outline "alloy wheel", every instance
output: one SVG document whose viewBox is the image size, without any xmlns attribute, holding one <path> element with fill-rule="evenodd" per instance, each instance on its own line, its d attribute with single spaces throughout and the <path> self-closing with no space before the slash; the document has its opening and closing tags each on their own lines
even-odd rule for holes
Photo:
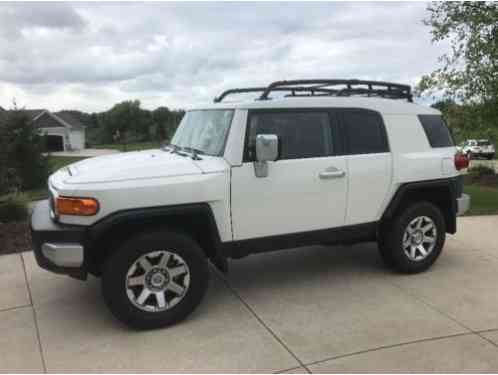
<svg viewBox="0 0 498 375">
<path fill-rule="evenodd" d="M 433 220 L 426 216 L 419 216 L 412 220 L 406 227 L 403 237 L 403 249 L 407 257 L 412 261 L 421 261 L 427 258 L 434 248 L 437 240 L 437 231 L 436 226 Z"/>
<path fill-rule="evenodd" d="M 127 295 L 132 304 L 143 311 L 154 312 L 159 312 L 167 310 L 178 304 L 183 299 L 187 292 L 190 284 L 190 271 L 184 259 L 177 254 L 164 250 L 159 251 L 153 251 L 141 256 L 132 264 L 127 273 L 125 286 Z"/>
</svg>

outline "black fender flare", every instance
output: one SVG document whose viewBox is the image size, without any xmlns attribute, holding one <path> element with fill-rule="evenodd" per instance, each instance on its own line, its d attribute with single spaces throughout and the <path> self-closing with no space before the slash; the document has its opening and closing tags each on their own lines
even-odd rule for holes
<svg viewBox="0 0 498 375">
<path fill-rule="evenodd" d="M 167 226 L 179 221 L 183 220 L 194 226 L 201 222 L 203 231 L 209 235 L 211 245 L 209 255 L 210 260 L 219 268 L 226 273 L 227 269 L 227 263 L 220 250 L 221 240 L 215 218 L 211 208 L 208 203 L 194 203 L 177 205 L 149 207 L 123 210 L 115 212 L 103 218 L 91 226 L 87 230 L 87 242 L 85 258 L 92 259 L 95 253 L 99 252 L 99 245 L 101 245 L 101 240 L 119 228 L 129 228 L 135 226 L 143 228 L 161 225 Z M 197 228 L 185 228 L 188 233 L 190 229 L 199 229 Z M 123 237 L 127 234 L 123 232 Z"/>
<path fill-rule="evenodd" d="M 393 196 L 390 202 L 382 215 L 381 222 L 392 218 L 398 209 L 403 203 L 406 197 L 413 193 L 428 192 L 435 189 L 444 190 L 447 194 L 446 198 L 449 203 L 449 210 L 445 210 L 444 214 L 447 226 L 447 233 L 455 233 L 456 231 L 457 198 L 461 195 L 463 187 L 463 182 L 460 175 L 456 177 L 453 177 L 433 180 L 410 182 L 401 184 Z M 428 196 L 426 200 L 431 201 L 434 197 Z"/>
</svg>

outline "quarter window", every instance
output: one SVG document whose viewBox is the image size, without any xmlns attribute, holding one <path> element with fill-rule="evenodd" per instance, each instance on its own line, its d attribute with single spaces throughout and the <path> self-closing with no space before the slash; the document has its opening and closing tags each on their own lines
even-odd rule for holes
<svg viewBox="0 0 498 375">
<path fill-rule="evenodd" d="M 450 147 L 454 146 L 454 142 L 450 131 L 446 125 L 444 121 L 440 115 L 417 115 L 423 127 L 429 142 L 430 146 L 434 148 L 445 147 Z"/>
<path fill-rule="evenodd" d="M 389 151 L 386 135 L 382 119 L 378 113 L 360 110 L 343 111 L 343 122 L 345 134 L 347 150 L 349 154 L 358 154 L 383 153 Z"/>
<path fill-rule="evenodd" d="M 274 134 L 278 136 L 279 140 L 279 159 L 294 159 L 320 157 L 331 155 L 332 151 L 332 135 L 328 112 L 314 112 L 310 111 L 302 112 L 293 112 L 256 112 L 250 115 L 248 134 L 248 140 L 246 156 L 246 161 L 253 161 L 256 159 L 255 150 L 256 136 L 260 134 Z"/>
</svg>

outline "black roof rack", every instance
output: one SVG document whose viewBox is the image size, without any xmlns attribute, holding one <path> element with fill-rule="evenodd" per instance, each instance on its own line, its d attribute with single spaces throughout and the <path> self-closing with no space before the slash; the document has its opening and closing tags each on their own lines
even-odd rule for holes
<svg viewBox="0 0 498 375">
<path fill-rule="evenodd" d="M 269 94 L 274 91 L 284 91 L 289 93 L 285 97 L 332 96 L 344 96 L 361 95 L 369 97 L 378 97 L 396 99 L 406 99 L 411 103 L 413 99 L 410 86 L 401 84 L 387 82 L 350 79 L 336 79 L 332 80 L 326 79 L 308 79 L 302 80 L 276 81 L 265 87 L 241 88 L 226 90 L 221 95 L 214 99 L 215 103 L 221 102 L 226 96 L 233 94 L 256 92 L 262 92 L 258 99 L 261 100 L 266 100 L 270 99 Z"/>
</svg>

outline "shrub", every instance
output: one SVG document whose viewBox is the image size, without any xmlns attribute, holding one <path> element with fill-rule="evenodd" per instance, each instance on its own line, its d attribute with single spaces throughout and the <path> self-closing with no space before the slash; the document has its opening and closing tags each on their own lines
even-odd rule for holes
<svg viewBox="0 0 498 375">
<path fill-rule="evenodd" d="M 468 173 L 478 178 L 485 176 L 490 176 L 495 175 L 495 169 L 484 165 L 479 165 L 474 167 L 469 168 Z"/>
<path fill-rule="evenodd" d="M 26 197 L 22 194 L 13 194 L 8 196 L 0 201 L 0 223 L 5 223 L 17 221 L 21 221 L 25 220 L 28 216 L 28 201 Z"/>
<path fill-rule="evenodd" d="M 45 185 L 49 172 L 48 158 L 42 155 L 45 148 L 45 140 L 32 125 L 30 120 L 23 110 L 14 110 L 9 112 L 9 113 L 3 124 L 0 125 L 0 194 L 20 190 L 24 190 L 37 188 Z"/>
</svg>

